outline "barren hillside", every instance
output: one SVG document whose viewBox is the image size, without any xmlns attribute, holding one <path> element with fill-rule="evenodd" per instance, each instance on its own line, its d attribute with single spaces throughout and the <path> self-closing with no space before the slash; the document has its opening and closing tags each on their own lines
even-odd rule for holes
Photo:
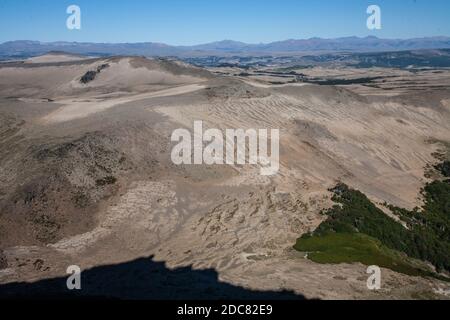
<svg viewBox="0 0 450 320">
<path fill-rule="evenodd" d="M 379 206 L 384 202 L 407 209 L 423 205 L 420 190 L 430 179 L 425 177 L 425 167 L 438 163 L 434 153 L 443 146 L 438 141 L 450 141 L 450 88 L 403 90 L 397 95 L 360 95 L 360 88 L 302 83 L 275 85 L 267 81 L 215 74 L 177 61 L 127 57 L 77 59 L 54 54 L 29 61 L 0 64 L 0 250 L 0 284 L 34 281 L 65 276 L 67 265 L 79 265 L 84 270 L 99 266 L 124 263 L 149 256 L 166 263 L 168 268 L 191 267 L 197 270 L 215 269 L 221 282 L 256 290 L 288 290 L 310 298 L 410 298 L 419 292 L 433 292 L 446 284 L 436 279 L 413 277 L 385 269 L 385 286 L 381 292 L 366 291 L 366 267 L 361 264 L 316 264 L 292 248 L 299 236 L 316 228 L 326 219 L 321 211 L 332 206 L 330 189 L 340 181 L 360 190 Z M 205 128 L 269 128 L 280 129 L 280 172 L 272 177 L 260 176 L 258 166 L 174 165 L 171 160 L 171 133 L 178 128 L 192 128 L 195 120 L 203 120 Z M 173 287 L 182 290 L 184 283 L 172 283 Z"/>
</svg>

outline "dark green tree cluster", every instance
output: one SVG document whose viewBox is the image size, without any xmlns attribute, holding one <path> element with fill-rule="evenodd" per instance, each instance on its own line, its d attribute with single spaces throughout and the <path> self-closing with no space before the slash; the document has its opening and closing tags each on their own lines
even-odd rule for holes
<svg viewBox="0 0 450 320">
<path fill-rule="evenodd" d="M 445 270 L 450 272 L 450 237 L 449 233 L 450 223 L 450 181 L 436 181 L 427 185 L 423 191 L 425 202 L 423 209 L 411 211 L 390 206 L 391 211 L 407 224 L 407 228 L 387 215 L 377 207 L 361 192 L 350 188 L 343 183 L 330 190 L 334 192 L 333 201 L 338 204 L 324 212 L 329 218 L 321 224 L 313 234 L 305 235 L 305 238 L 313 236 L 322 236 L 332 233 L 361 233 L 377 239 L 388 248 L 402 252 L 410 257 L 430 262 L 440 271 Z"/>
<path fill-rule="evenodd" d="M 443 161 L 445 162 L 438 164 L 439 165 L 435 166 L 436 170 L 437 170 L 445 177 L 450 177 L 450 161 Z"/>
</svg>

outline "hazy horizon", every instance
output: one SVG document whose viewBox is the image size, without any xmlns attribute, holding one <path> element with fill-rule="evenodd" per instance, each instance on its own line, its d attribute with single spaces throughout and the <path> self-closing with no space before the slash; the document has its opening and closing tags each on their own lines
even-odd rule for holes
<svg viewBox="0 0 450 320">
<path fill-rule="evenodd" d="M 1 0 L 0 5 L 0 27 L 8 32 L 0 35 L 0 43 L 17 40 L 26 40 L 46 42 L 64 41 L 71 42 L 112 43 L 140 43 L 145 42 L 162 43 L 174 46 L 188 46 L 220 41 L 224 39 L 253 44 L 268 43 L 290 39 L 308 39 L 317 37 L 327 39 L 355 36 L 361 37 L 374 36 L 385 39 L 405 39 L 438 36 L 450 36 L 450 25 L 447 14 L 450 10 L 450 2 L 441 0 L 429 2 L 420 0 L 390 1 L 384 0 L 374 1 L 300 1 L 286 0 L 281 3 L 276 1 L 257 1 L 251 0 L 240 2 L 233 0 L 212 2 L 201 0 L 187 2 L 178 0 L 162 1 L 133 1 L 132 5 L 113 1 L 108 2 L 79 0 L 53 2 L 55 1 Z M 372 4 L 380 6 L 382 14 L 382 30 L 370 30 L 366 28 L 367 7 Z M 66 29 L 67 7 L 74 4 L 81 8 L 81 30 L 70 30 Z"/>
<path fill-rule="evenodd" d="M 106 42 L 98 41 L 100 42 L 82 41 L 69 41 L 65 40 L 45 41 L 29 39 L 19 39 L 11 40 L 0 42 L 0 44 L 11 42 L 17 42 L 26 41 L 44 43 L 58 43 L 62 42 L 71 43 L 108 44 L 114 45 L 119 44 L 143 44 L 148 43 L 161 44 L 176 47 L 184 47 L 197 46 L 209 44 L 214 43 L 229 42 L 233 42 L 240 43 L 248 45 L 261 45 L 268 44 L 276 42 L 280 42 L 293 40 L 298 41 L 304 41 L 317 39 L 320 40 L 334 40 L 350 38 L 357 38 L 362 39 L 372 37 L 382 40 L 406 40 L 419 39 L 442 38 L 450 38 L 450 36 L 440 35 L 430 36 L 424 37 L 402 38 L 389 38 L 373 36 L 368 36 L 362 37 L 349 35 L 340 37 L 332 38 L 313 37 L 307 38 L 299 38 L 281 39 L 269 42 L 263 42 L 255 43 L 238 41 L 233 39 L 223 39 L 215 40 L 210 42 L 202 43 L 194 43 L 190 45 L 171 44 L 164 42 L 143 41 L 135 42 Z"/>
</svg>

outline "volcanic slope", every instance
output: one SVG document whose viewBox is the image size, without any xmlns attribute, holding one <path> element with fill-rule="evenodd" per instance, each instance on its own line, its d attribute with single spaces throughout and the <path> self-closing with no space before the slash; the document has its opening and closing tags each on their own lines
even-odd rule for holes
<svg viewBox="0 0 450 320">
<path fill-rule="evenodd" d="M 0 65 L 0 243 L 6 267 L 0 271 L 0 283 L 8 283 L 63 276 L 68 265 L 75 264 L 85 269 L 108 264 L 117 264 L 152 255 L 170 267 L 192 266 L 196 269 L 214 268 L 222 281 L 252 289 L 267 290 L 288 289 L 312 298 L 374 298 L 381 297 L 410 298 L 421 292 L 433 292 L 444 285 L 436 280 L 416 278 L 384 270 L 385 288 L 378 293 L 366 290 L 366 267 L 358 264 L 320 265 L 306 259 L 291 248 L 300 235 L 315 229 L 325 218 L 320 211 L 333 205 L 327 190 L 341 181 L 361 190 L 377 203 L 386 201 L 397 206 L 411 208 L 420 204 L 419 191 L 426 181 L 423 167 L 435 161 L 433 154 L 440 146 L 429 142 L 450 140 L 449 90 L 430 95 L 430 105 L 417 105 L 406 95 L 401 103 L 396 100 L 362 97 L 341 87 L 308 85 L 259 86 L 230 77 L 214 76 L 207 71 L 175 61 L 129 57 L 113 57 L 42 63 L 11 63 Z M 194 120 L 204 120 L 204 128 L 280 128 L 280 172 L 272 177 L 261 176 L 258 166 L 175 166 L 171 160 L 171 133 L 178 128 L 192 128 Z M 184 283 L 174 283 L 173 287 L 183 289 Z"/>
</svg>

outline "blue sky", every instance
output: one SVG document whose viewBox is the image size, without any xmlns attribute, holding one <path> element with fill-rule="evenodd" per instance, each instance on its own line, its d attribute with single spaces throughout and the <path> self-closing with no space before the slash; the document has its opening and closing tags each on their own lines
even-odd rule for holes
<svg viewBox="0 0 450 320">
<path fill-rule="evenodd" d="M 161 42 L 174 45 L 190 45 L 228 39 L 252 43 L 269 42 L 294 38 L 298 39 L 314 37 L 330 38 L 355 35 L 360 36 L 372 35 L 385 38 L 405 38 L 442 35 L 450 37 L 450 0 L 444 0 L 295 0 L 117 0 L 0 0 L 0 42 L 15 40 L 110 42 Z M 382 11 L 382 30 L 367 30 L 366 25 L 366 10 L 369 4 L 378 4 Z M 72 4 L 80 5 L 82 16 L 82 30 L 70 30 L 66 29 L 66 8 Z"/>
</svg>

